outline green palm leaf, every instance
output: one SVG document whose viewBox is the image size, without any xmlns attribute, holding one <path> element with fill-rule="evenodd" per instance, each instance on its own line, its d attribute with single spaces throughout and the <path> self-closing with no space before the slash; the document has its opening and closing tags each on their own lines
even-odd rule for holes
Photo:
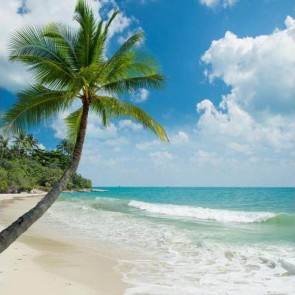
<svg viewBox="0 0 295 295">
<path fill-rule="evenodd" d="M 167 136 L 151 117 L 131 104 L 117 100 L 108 101 L 101 96 L 101 92 L 110 94 L 127 93 L 143 88 L 159 88 L 163 85 L 164 79 L 162 75 L 157 72 L 158 66 L 152 57 L 138 54 L 137 45 L 143 40 L 143 33 L 138 33 L 132 36 L 117 50 L 113 56 L 107 59 L 104 51 L 110 25 L 119 12 L 115 10 L 109 20 L 105 24 L 103 21 L 97 22 L 89 5 L 84 0 L 79 0 L 76 5 L 74 18 L 79 24 L 78 30 L 59 23 L 52 23 L 44 27 L 27 27 L 14 33 L 10 41 L 10 60 L 24 63 L 29 67 L 37 83 L 18 94 L 18 102 L 4 115 L 5 131 L 18 132 L 24 128 L 29 128 L 67 109 L 76 97 L 82 101 L 83 106 L 87 105 L 101 115 L 102 125 L 107 126 L 110 119 L 116 116 L 129 116 L 138 121 L 158 135 L 162 140 L 167 140 Z M 81 108 L 66 118 L 68 133 L 71 138 L 75 138 L 81 122 Z M 109 104 L 114 105 L 111 109 Z"/>
<path fill-rule="evenodd" d="M 141 88 L 153 88 L 158 89 L 162 87 L 162 83 L 164 79 L 161 75 L 157 74 L 153 74 L 151 75 L 142 76 L 136 77 L 132 77 L 124 79 L 119 79 L 116 81 L 108 83 L 102 85 L 100 89 L 110 93 L 125 93 L 132 92 Z"/>
<path fill-rule="evenodd" d="M 83 109 L 82 107 L 77 110 L 73 112 L 65 119 L 67 127 L 67 136 L 70 141 L 71 142 L 75 142 L 79 131 L 80 122 L 82 117 Z"/>
<path fill-rule="evenodd" d="M 89 66 L 92 58 L 90 53 L 91 49 L 91 42 L 94 37 L 95 39 L 96 23 L 95 18 L 93 13 L 91 9 L 85 1 L 79 0 L 76 6 L 74 18 L 80 25 L 80 28 L 77 35 L 77 42 L 75 47 L 77 54 L 78 59 L 80 67 L 85 67 Z"/>
<path fill-rule="evenodd" d="M 67 91 L 52 90 L 41 85 L 34 85 L 23 91 L 18 94 L 18 100 L 16 104 L 8 111 L 4 114 L 3 119 L 6 123 L 3 129 L 4 132 L 19 133 L 22 129 L 29 128 L 37 124 L 44 123 L 49 118 L 56 115 L 60 112 L 66 110 L 71 102 L 72 102 L 73 96 Z"/>
<path fill-rule="evenodd" d="M 78 71 L 79 66 L 78 63 L 78 59 L 75 51 L 75 47 L 77 40 L 77 31 L 61 23 L 52 23 L 44 28 L 44 36 L 51 39 L 55 42 L 58 47 L 60 52 L 64 58 L 68 61 L 72 68 L 74 72 Z"/>
<path fill-rule="evenodd" d="M 60 52 L 58 44 L 49 38 L 45 37 L 45 31 L 43 28 L 35 27 L 26 27 L 21 31 L 15 32 L 9 43 L 10 51 L 10 60 L 21 62 L 29 66 L 29 70 L 32 70 L 37 81 L 41 84 L 50 84 L 65 85 L 74 75 L 69 63 Z"/>
<path fill-rule="evenodd" d="M 148 114 L 137 106 L 113 97 L 103 96 L 96 96 L 95 94 L 93 101 L 91 105 L 92 110 L 104 116 L 102 112 L 105 112 L 107 117 L 111 118 L 114 117 L 127 117 L 132 119 L 138 122 L 150 130 L 154 133 L 163 141 L 169 142 L 168 138 L 163 127 L 158 123 Z"/>
</svg>

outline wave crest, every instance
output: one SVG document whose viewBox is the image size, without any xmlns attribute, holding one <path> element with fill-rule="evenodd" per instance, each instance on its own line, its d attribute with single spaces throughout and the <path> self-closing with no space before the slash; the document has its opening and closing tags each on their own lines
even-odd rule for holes
<svg viewBox="0 0 295 295">
<path fill-rule="evenodd" d="M 234 223 L 260 223 L 274 218 L 277 214 L 269 212 L 255 212 L 235 211 L 218 209 L 214 209 L 199 207 L 194 207 L 182 205 L 160 204 L 152 203 L 148 203 L 139 201 L 131 200 L 128 205 L 131 207 L 150 213 L 164 215 L 173 217 L 190 218 L 201 220 L 205 220 L 221 222 Z"/>
</svg>

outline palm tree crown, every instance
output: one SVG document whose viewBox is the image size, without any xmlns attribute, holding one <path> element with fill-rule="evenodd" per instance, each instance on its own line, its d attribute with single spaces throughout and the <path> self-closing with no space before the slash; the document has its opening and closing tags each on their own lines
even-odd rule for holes
<svg viewBox="0 0 295 295">
<path fill-rule="evenodd" d="M 70 114 L 66 119 L 69 138 L 76 140 L 84 107 L 100 115 L 102 123 L 105 127 L 113 116 L 127 116 L 133 118 L 152 131 L 162 140 L 168 140 L 164 130 L 153 118 L 139 108 L 125 101 L 118 99 L 115 95 L 129 92 L 142 88 L 159 88 L 163 83 L 163 77 L 157 71 L 157 64 L 151 57 L 140 55 L 136 46 L 143 38 L 143 33 L 137 33 L 128 39 L 111 58 L 106 58 L 105 51 L 108 29 L 119 11 L 115 11 L 107 22 L 97 22 L 93 13 L 85 1 L 79 0 L 76 6 L 74 18 L 80 25 L 78 29 L 73 29 L 58 23 L 53 23 L 44 27 L 28 27 L 15 33 L 10 42 L 10 60 L 22 62 L 28 66 L 37 82 L 18 94 L 19 101 L 5 115 L 6 130 L 18 133 L 22 129 L 39 123 L 69 108 L 77 98 L 82 102 L 82 107 Z"/>
<path fill-rule="evenodd" d="M 26 134 L 22 131 L 20 131 L 18 135 L 17 133 L 17 136 L 14 136 L 14 145 L 16 150 L 19 155 L 27 155 L 31 153 L 35 148 L 38 148 L 38 144 L 39 144 L 36 138 L 31 134 Z"/>
</svg>

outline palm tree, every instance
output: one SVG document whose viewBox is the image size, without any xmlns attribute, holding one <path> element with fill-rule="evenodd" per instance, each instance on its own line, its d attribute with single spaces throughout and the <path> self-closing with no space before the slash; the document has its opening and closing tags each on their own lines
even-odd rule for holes
<svg viewBox="0 0 295 295">
<path fill-rule="evenodd" d="M 68 157 L 72 156 L 73 150 L 74 150 L 74 146 L 72 142 L 71 141 L 67 139 L 64 139 L 59 142 L 59 144 L 55 147 L 57 147 L 57 151 L 61 152 L 63 154 Z"/>
<path fill-rule="evenodd" d="M 45 120 L 69 108 L 76 99 L 80 102 L 81 107 L 70 114 L 66 119 L 69 138 L 75 143 L 71 163 L 64 173 L 59 181 L 36 206 L 20 217 L 0 233 L 0 253 L 4 250 L 42 216 L 55 201 L 77 169 L 80 159 L 86 131 L 88 115 L 90 111 L 98 114 L 103 125 L 107 126 L 112 117 L 129 117 L 139 122 L 153 132 L 163 141 L 168 141 L 165 131 L 152 117 L 139 108 L 116 97 L 117 94 L 126 93 L 142 88 L 158 88 L 162 86 L 164 78 L 158 72 L 156 64 L 152 58 L 140 55 L 136 45 L 143 39 L 143 33 L 138 33 L 129 38 L 110 58 L 106 58 L 105 51 L 108 29 L 119 11 L 115 11 L 107 22 L 97 22 L 92 11 L 84 0 L 79 0 L 76 5 L 74 18 L 79 24 L 79 29 L 72 29 L 62 24 L 51 24 L 45 27 L 28 27 L 13 34 L 10 44 L 10 60 L 22 62 L 28 66 L 36 80 L 36 84 L 30 86 L 18 94 L 18 101 L 4 116 L 5 130 L 18 133 L 24 128 L 28 128 Z"/>
<path fill-rule="evenodd" d="M 14 145 L 17 154 L 22 156 L 26 155 L 31 154 L 34 149 L 37 148 L 38 148 L 38 142 L 36 138 L 31 134 L 27 134 L 22 131 L 21 130 L 17 136 L 14 136 Z"/>
<path fill-rule="evenodd" d="M 22 130 L 15 136 L 14 137 L 14 142 L 13 140 L 15 151 L 16 149 L 16 153 L 18 156 L 22 156 L 26 154 L 27 150 L 27 135 Z"/>
<path fill-rule="evenodd" d="M 30 154 L 31 153 L 34 151 L 34 149 L 38 149 L 39 147 L 39 143 L 37 139 L 31 134 L 28 134 L 26 137 L 27 148 Z"/>
</svg>

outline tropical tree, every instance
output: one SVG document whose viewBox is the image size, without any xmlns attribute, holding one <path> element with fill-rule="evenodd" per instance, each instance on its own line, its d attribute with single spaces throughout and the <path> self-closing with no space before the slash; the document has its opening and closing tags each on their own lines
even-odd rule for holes
<svg viewBox="0 0 295 295">
<path fill-rule="evenodd" d="M 127 93 L 143 88 L 160 88 L 164 81 L 163 76 L 159 74 L 156 62 L 150 57 L 141 55 L 137 46 L 142 40 L 144 34 L 138 33 L 130 37 L 110 58 L 106 57 L 105 51 L 109 28 L 119 11 L 114 12 L 107 22 L 97 21 L 87 2 L 79 0 L 75 8 L 74 19 L 79 25 L 78 29 L 73 29 L 59 23 L 53 23 L 44 27 L 28 27 L 14 33 L 10 42 L 10 60 L 21 62 L 28 66 L 37 83 L 18 93 L 18 101 L 4 116 L 4 128 L 6 132 L 18 133 L 23 129 L 40 123 L 72 106 L 74 101 L 79 100 L 81 107 L 75 110 L 65 119 L 68 131 L 68 137 L 75 143 L 71 162 L 60 179 L 39 203 L 0 233 L 0 253 L 3 251 L 45 213 L 58 197 L 77 169 L 80 159 L 86 132 L 87 122 L 89 111 L 97 114 L 101 120 L 103 126 L 107 126 L 112 117 L 129 117 L 139 122 L 158 136 L 162 141 L 168 141 L 165 131 L 153 118 L 141 109 L 117 97 L 118 94 Z"/>
<path fill-rule="evenodd" d="M 22 130 L 15 136 L 14 137 L 14 142 L 13 140 L 14 146 L 14 147 L 18 156 L 22 155 L 22 156 L 26 154 L 27 148 L 27 138 L 25 132 L 23 132 Z"/>
<path fill-rule="evenodd" d="M 31 134 L 27 134 L 22 130 L 15 136 L 14 137 L 14 148 L 18 156 L 22 156 L 30 154 L 34 151 L 34 149 L 38 148 L 38 144 L 39 144 L 36 138 Z"/>
<path fill-rule="evenodd" d="M 63 139 L 63 141 L 62 139 L 56 147 L 58 149 L 56 150 L 62 153 L 66 156 L 68 156 L 66 157 L 72 156 L 73 151 L 74 149 L 74 145 L 71 141 L 67 139 Z"/>
<path fill-rule="evenodd" d="M 6 156 L 6 155 L 9 151 L 8 144 L 8 140 L 6 139 L 1 135 L 0 136 L 0 159 Z"/>
<path fill-rule="evenodd" d="M 39 143 L 37 139 L 31 134 L 28 134 L 26 137 L 26 141 L 27 149 L 30 154 L 36 149 L 39 149 Z"/>
</svg>

